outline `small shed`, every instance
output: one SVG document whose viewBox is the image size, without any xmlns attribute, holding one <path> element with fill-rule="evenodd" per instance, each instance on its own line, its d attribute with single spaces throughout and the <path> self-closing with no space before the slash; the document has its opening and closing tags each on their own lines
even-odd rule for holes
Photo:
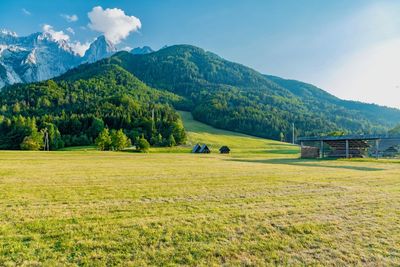
<svg viewBox="0 0 400 267">
<path fill-rule="evenodd" d="M 211 152 L 207 145 L 205 144 L 203 144 L 200 149 L 198 153 L 206 153 L 207 154 Z"/>
<path fill-rule="evenodd" d="M 229 154 L 230 152 L 230 148 L 227 146 L 222 146 L 219 150 L 221 154 Z"/>
<path fill-rule="evenodd" d="M 193 147 L 192 152 L 193 153 L 200 153 L 199 150 L 200 152 L 201 146 L 198 144 L 197 144 Z"/>
</svg>

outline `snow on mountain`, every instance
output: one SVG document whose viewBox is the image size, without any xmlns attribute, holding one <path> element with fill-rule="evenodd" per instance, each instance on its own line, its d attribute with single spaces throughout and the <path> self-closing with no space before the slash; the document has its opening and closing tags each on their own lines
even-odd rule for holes
<svg viewBox="0 0 400 267">
<path fill-rule="evenodd" d="M 0 88 L 16 83 L 22 83 L 46 80 L 62 74 L 68 70 L 81 64 L 87 62 L 91 63 L 111 55 L 117 51 L 116 47 L 103 36 L 98 37 L 89 47 L 83 56 L 76 51 L 76 43 L 70 42 L 69 36 L 61 32 L 54 31 L 51 26 L 44 28 L 44 32 L 35 33 L 28 36 L 19 37 L 13 32 L 5 30 L 0 30 Z"/>
<path fill-rule="evenodd" d="M 5 29 L 1 29 L 0 32 L 1 35 L 7 36 L 18 37 L 18 36 L 15 32 L 9 31 Z"/>
</svg>

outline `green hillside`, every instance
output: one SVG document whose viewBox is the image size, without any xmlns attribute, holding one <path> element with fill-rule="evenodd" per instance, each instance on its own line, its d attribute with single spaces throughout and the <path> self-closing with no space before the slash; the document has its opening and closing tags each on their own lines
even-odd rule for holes
<svg viewBox="0 0 400 267">
<path fill-rule="evenodd" d="M 191 45 L 176 45 L 145 55 L 134 55 L 125 52 L 121 52 L 99 64 L 112 63 L 120 65 L 150 86 L 167 90 L 186 98 L 191 104 L 184 109 L 191 112 L 195 119 L 216 127 L 278 140 L 282 132 L 286 137 L 286 141 L 291 139 L 291 123 L 294 122 L 297 126 L 298 135 L 313 135 L 324 134 L 334 131 L 342 131 L 353 134 L 384 133 L 400 122 L 400 110 L 352 101 L 345 101 L 337 98 L 314 86 L 296 81 L 291 81 L 271 76 L 267 76 L 240 64 L 230 62 L 212 53 Z"/>
<path fill-rule="evenodd" d="M 218 129 L 197 121 L 193 119 L 191 113 L 180 111 L 180 114 L 182 118 L 187 135 L 187 145 L 191 147 L 197 143 L 209 145 L 212 151 L 217 153 L 219 148 L 224 145 L 230 146 L 232 154 L 251 153 L 259 153 L 286 154 L 291 154 L 296 155 L 298 152 L 298 147 L 293 145 L 272 140 L 265 139 L 247 135 L 229 131 Z"/>
<path fill-rule="evenodd" d="M 44 139 L 40 135 L 45 130 L 49 131 L 50 150 L 56 150 L 63 147 L 92 145 L 99 134 L 105 127 L 117 130 L 122 129 L 129 138 L 134 142 L 143 137 L 153 145 L 166 146 L 167 140 L 174 139 L 174 144 L 181 144 L 185 141 L 184 131 L 179 116 L 171 105 L 179 106 L 178 102 L 183 98 L 172 93 L 151 88 L 122 68 L 116 65 L 109 64 L 107 65 L 87 65 L 79 72 L 71 72 L 59 79 L 29 84 L 20 84 L 5 88 L 0 93 L 0 149 L 19 149 L 27 137 L 38 143 Z"/>
<path fill-rule="evenodd" d="M 358 114 L 362 114 L 364 118 L 368 118 L 372 121 L 381 125 L 391 125 L 391 123 L 399 122 L 399 109 L 384 107 L 374 104 L 368 104 L 356 101 L 342 100 L 315 86 L 314 85 L 295 80 L 283 79 L 279 77 L 266 75 L 266 77 L 283 87 L 287 89 L 292 93 L 302 99 L 302 101 L 317 112 L 322 109 L 331 110 L 335 110 L 335 114 L 343 114 L 352 112 Z"/>
</svg>

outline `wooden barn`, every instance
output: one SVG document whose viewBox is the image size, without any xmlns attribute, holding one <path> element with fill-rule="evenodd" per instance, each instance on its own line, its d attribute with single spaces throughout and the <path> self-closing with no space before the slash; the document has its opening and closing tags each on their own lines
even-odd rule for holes
<svg viewBox="0 0 400 267">
<path fill-rule="evenodd" d="M 380 156 L 389 157 L 393 157 L 400 153 L 400 137 L 377 135 L 346 135 L 342 136 L 330 136 L 308 137 L 302 137 L 298 138 L 302 148 L 302 156 L 311 153 L 314 158 L 317 153 L 317 147 L 319 151 L 319 157 L 324 158 L 324 157 L 337 158 L 358 158 L 372 156 L 379 158 Z M 313 154 L 309 147 L 315 147 Z"/>
<path fill-rule="evenodd" d="M 315 143 L 310 147 L 318 148 L 319 152 L 319 157 L 323 158 L 326 156 L 332 158 L 359 158 L 367 156 L 367 151 L 370 147 L 369 141 L 374 141 L 378 142 L 379 138 L 375 136 L 323 136 L 321 137 L 307 137 L 299 138 L 302 148 L 307 149 L 309 146 L 304 145 L 310 142 Z"/>
<path fill-rule="evenodd" d="M 230 148 L 227 146 L 222 146 L 219 150 L 220 153 L 223 154 L 229 154 L 230 152 Z"/>
</svg>

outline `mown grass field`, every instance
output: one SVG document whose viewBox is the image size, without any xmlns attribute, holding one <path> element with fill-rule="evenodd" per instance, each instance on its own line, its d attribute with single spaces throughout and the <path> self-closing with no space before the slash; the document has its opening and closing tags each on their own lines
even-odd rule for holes
<svg viewBox="0 0 400 267">
<path fill-rule="evenodd" d="M 0 152 L 0 265 L 53 266 L 105 266 L 188 265 L 199 266 L 226 265 L 260 266 L 267 265 L 359 265 L 379 266 L 400 265 L 400 161 L 371 160 L 355 161 L 350 160 L 326 161 L 297 159 L 298 149 L 289 145 L 213 129 L 184 117 L 190 142 L 206 142 L 216 149 L 221 143 L 230 145 L 233 151 L 232 155 L 196 155 L 184 153 L 189 147 L 181 147 L 173 153 L 161 153 L 155 148 L 150 154 L 81 150 L 50 152 Z"/>
</svg>

